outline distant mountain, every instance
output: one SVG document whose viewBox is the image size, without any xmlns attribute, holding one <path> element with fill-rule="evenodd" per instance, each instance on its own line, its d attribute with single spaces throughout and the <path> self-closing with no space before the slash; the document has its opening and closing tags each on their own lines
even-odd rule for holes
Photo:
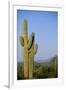
<svg viewBox="0 0 66 90">
<path fill-rule="evenodd" d="M 56 61 L 58 61 L 58 56 L 56 56 L 58 55 L 54 56 L 48 59 L 44 59 L 34 60 L 34 62 L 40 63 L 44 63 L 44 64 L 52 62 L 53 60 Z M 21 64 L 19 63 L 23 63 L 23 61 L 19 61 L 18 63 Z M 55 60 L 55 59 L 56 59 L 57 60 Z"/>
<path fill-rule="evenodd" d="M 39 60 L 38 60 L 35 62 L 42 63 L 47 63 L 51 60 L 47 59 L 45 60 L 41 59 Z"/>
<path fill-rule="evenodd" d="M 40 59 L 36 61 L 35 59 L 35 61 L 39 63 L 48 63 L 55 59 L 59 60 L 58 59 L 58 56 L 54 56 L 48 59 Z"/>
</svg>

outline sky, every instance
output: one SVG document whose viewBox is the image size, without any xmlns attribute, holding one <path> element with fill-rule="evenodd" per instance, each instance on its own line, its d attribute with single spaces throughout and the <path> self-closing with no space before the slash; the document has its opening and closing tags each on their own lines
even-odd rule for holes
<svg viewBox="0 0 66 90">
<path fill-rule="evenodd" d="M 34 11 L 28 10 L 17 10 L 17 33 L 18 31 L 17 36 L 18 40 L 17 42 L 18 42 L 17 48 L 18 52 L 17 50 L 18 62 L 24 61 L 23 60 L 22 52 L 23 48 L 20 44 L 20 40 L 19 39 L 21 35 L 22 37 L 22 29 L 23 21 L 26 19 L 28 23 L 28 37 L 30 36 L 32 32 L 35 32 L 35 43 L 39 44 L 38 45 L 38 50 L 35 56 L 35 61 L 41 60 L 45 60 L 44 61 L 49 59 L 54 56 L 57 55 L 58 51 L 58 46 L 57 48 L 58 44 L 58 25 L 57 27 L 58 21 L 58 14 L 55 10 L 55 12 L 51 11 L 36 11 L 32 10 Z"/>
</svg>

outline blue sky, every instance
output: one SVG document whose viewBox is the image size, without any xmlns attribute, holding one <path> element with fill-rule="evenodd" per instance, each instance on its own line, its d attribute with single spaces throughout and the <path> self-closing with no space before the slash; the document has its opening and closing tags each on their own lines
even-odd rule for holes
<svg viewBox="0 0 66 90">
<path fill-rule="evenodd" d="M 17 51 L 18 55 L 18 61 L 22 61 L 23 60 L 22 53 L 22 49 L 23 49 L 21 45 L 20 44 L 19 37 L 22 36 L 22 26 L 24 19 L 26 19 L 28 23 L 28 38 L 32 32 L 35 32 L 35 43 L 39 44 L 38 45 L 38 51 L 36 55 L 35 54 L 35 59 L 36 61 L 41 60 L 46 60 L 56 55 L 57 55 L 58 47 L 57 49 L 58 44 L 57 46 L 58 42 L 57 43 L 58 39 L 58 31 L 57 27 L 58 29 L 57 23 L 58 25 L 58 14 L 57 12 L 47 11 L 38 11 L 24 10 L 17 10 L 17 28 L 18 34 L 17 32 L 18 38 L 18 46 L 17 44 L 18 48 L 18 53 Z"/>
</svg>

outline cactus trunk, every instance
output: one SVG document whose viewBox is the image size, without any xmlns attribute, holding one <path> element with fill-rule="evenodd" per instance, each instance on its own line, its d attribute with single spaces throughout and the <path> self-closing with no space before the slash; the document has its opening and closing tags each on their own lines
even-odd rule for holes
<svg viewBox="0 0 66 90">
<path fill-rule="evenodd" d="M 27 33 L 27 21 L 25 20 L 23 24 L 23 36 L 22 34 L 24 41 L 23 53 L 23 57 L 24 69 L 24 78 L 27 79 L 29 78 L 29 74 L 28 71 L 29 73 L 28 69 L 29 71 L 28 66 L 28 55 L 27 42 L 28 36 L 27 35 L 28 31 Z"/>
</svg>

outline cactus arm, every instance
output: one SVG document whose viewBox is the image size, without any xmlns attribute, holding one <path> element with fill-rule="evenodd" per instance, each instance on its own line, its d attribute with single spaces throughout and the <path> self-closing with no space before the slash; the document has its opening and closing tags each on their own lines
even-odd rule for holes
<svg viewBox="0 0 66 90">
<path fill-rule="evenodd" d="M 34 54 L 38 53 L 37 52 L 38 46 L 36 43 L 34 46 Z"/>
<path fill-rule="evenodd" d="M 20 36 L 20 43 L 23 47 L 24 45 L 24 41 L 23 37 Z"/>
<path fill-rule="evenodd" d="M 27 43 L 27 47 L 29 51 L 30 49 L 31 48 L 34 41 L 34 33 L 32 33 Z"/>
</svg>

